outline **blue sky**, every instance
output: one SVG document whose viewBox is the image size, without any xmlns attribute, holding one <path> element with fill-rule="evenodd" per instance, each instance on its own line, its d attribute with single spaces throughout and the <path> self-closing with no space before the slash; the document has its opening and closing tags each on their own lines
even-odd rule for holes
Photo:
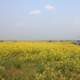
<svg viewBox="0 0 80 80">
<path fill-rule="evenodd" d="M 58 39 L 80 39 L 80 0 L 0 0 L 0 40 L 43 40 Z"/>
</svg>

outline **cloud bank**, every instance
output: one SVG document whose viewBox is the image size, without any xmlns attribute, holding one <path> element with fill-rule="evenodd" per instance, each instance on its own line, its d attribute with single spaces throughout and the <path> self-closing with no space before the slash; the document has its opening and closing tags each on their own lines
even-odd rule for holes
<svg viewBox="0 0 80 80">
<path fill-rule="evenodd" d="M 55 11 L 55 9 L 56 9 L 54 5 L 49 4 L 46 4 L 46 6 L 45 4 L 43 8 L 45 12 L 46 9 L 48 12 Z M 31 15 L 35 16 L 40 14 L 41 12 L 41 10 L 37 9 L 35 9 L 31 11 L 30 10 L 29 15 Z"/>
</svg>

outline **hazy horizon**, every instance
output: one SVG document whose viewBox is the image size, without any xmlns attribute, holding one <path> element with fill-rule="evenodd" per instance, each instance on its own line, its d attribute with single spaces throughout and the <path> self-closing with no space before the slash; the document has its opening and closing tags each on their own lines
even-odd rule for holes
<svg viewBox="0 0 80 80">
<path fill-rule="evenodd" d="M 75 40 L 80 39 L 80 7 L 80 0 L 0 0 L 0 40 Z"/>
</svg>

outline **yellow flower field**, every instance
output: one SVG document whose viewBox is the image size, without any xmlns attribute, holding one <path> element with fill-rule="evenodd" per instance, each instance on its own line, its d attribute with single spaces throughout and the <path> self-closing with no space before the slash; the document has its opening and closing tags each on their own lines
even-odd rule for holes
<svg viewBox="0 0 80 80">
<path fill-rule="evenodd" d="M 80 46 L 78 45 L 73 44 L 72 42 L 30 42 L 22 41 L 19 41 L 15 42 L 0 42 L 0 80 L 80 80 Z"/>
</svg>

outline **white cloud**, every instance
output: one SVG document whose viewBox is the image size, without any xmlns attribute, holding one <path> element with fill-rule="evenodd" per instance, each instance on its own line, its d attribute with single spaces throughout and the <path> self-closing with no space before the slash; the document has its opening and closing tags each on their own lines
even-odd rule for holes
<svg viewBox="0 0 80 80">
<path fill-rule="evenodd" d="M 41 13 L 41 11 L 39 10 L 32 10 L 34 11 L 30 11 L 29 14 L 32 15 L 37 15 Z"/>
<path fill-rule="evenodd" d="M 44 7 L 49 11 L 54 11 L 55 9 L 56 8 L 52 5 L 49 4 Z"/>
</svg>

